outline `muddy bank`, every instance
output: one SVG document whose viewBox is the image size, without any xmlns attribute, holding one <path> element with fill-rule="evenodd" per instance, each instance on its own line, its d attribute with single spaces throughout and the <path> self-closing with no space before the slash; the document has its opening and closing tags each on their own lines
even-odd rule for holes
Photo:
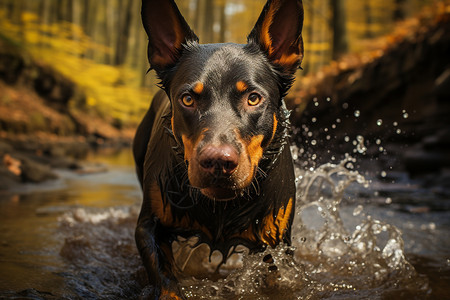
<svg viewBox="0 0 450 300">
<path fill-rule="evenodd" d="M 79 160 L 85 157 L 90 150 L 107 147 L 130 147 L 135 128 L 124 128 L 122 124 L 117 124 L 88 110 L 86 104 L 86 93 L 72 81 L 49 66 L 35 60 L 22 47 L 0 37 L 0 191 L 25 183 L 38 183 L 57 178 L 54 169 L 68 169 L 80 172 L 88 172 L 84 166 L 80 164 Z"/>
<path fill-rule="evenodd" d="M 42 133 L 34 136 L 25 135 L 15 136 L 13 138 L 3 135 L 0 141 L 0 190 L 17 189 L 21 184 L 28 183 L 40 183 L 59 178 L 58 177 L 56 170 L 70 170 L 78 174 L 87 174 L 107 171 L 106 167 L 101 164 L 89 163 L 83 162 L 89 153 L 104 149 L 114 149 L 129 148 L 131 140 L 126 138 L 111 140 L 104 140 L 97 137 L 86 138 L 81 136 L 77 137 L 60 137 Z"/>
<path fill-rule="evenodd" d="M 401 34 L 394 34 L 386 39 L 385 44 L 369 53 L 345 58 L 325 69 L 314 77 L 301 79 L 300 89 L 290 95 L 289 103 L 294 107 L 292 122 L 298 129 L 293 139 L 303 150 L 302 154 L 309 162 L 322 163 L 352 152 L 360 159 L 359 169 L 369 172 L 387 183 L 406 183 L 417 180 L 419 187 L 435 191 L 437 196 L 450 199 L 450 91 L 450 13 L 446 11 L 431 18 L 422 18 L 410 25 L 403 25 Z M 413 193 L 414 189 L 409 188 L 409 193 Z M 360 147 L 354 150 L 355 144 Z"/>
</svg>

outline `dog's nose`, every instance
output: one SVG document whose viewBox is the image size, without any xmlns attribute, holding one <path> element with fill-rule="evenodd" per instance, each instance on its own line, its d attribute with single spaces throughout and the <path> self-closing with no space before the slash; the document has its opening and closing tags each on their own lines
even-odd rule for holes
<svg viewBox="0 0 450 300">
<path fill-rule="evenodd" d="M 235 171 L 238 165 L 238 155 L 235 149 L 228 145 L 214 146 L 210 145 L 205 147 L 200 153 L 199 157 L 199 161 L 200 165 L 205 172 L 218 176 L 223 175 L 229 176 Z"/>
</svg>

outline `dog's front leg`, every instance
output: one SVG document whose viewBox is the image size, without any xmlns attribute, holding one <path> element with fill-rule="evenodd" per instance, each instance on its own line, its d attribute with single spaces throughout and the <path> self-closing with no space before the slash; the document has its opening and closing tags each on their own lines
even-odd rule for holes
<svg viewBox="0 0 450 300">
<path fill-rule="evenodd" d="M 136 244 L 148 275 L 150 286 L 144 290 L 143 298 L 154 299 L 174 299 L 178 300 L 183 299 L 182 295 L 177 285 L 177 281 L 172 272 L 170 266 L 170 262 L 172 259 L 170 243 L 161 241 L 158 229 L 160 225 L 156 217 L 144 217 L 140 216 L 135 233 Z"/>
</svg>

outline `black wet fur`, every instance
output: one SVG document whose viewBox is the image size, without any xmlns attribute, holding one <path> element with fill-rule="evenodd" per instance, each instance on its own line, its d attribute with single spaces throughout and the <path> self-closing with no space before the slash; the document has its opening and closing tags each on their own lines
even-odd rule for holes
<svg viewBox="0 0 450 300">
<path fill-rule="evenodd" d="M 237 245 L 245 245 L 252 252 L 261 250 L 268 246 L 263 237 L 264 220 L 277 218 L 277 213 L 291 203 L 295 208 L 295 177 L 289 145 L 289 112 L 282 101 L 294 81 L 295 70 L 299 68 L 303 55 L 303 46 L 301 36 L 303 17 L 301 0 L 269 0 L 249 37 L 247 45 L 229 44 L 199 44 L 198 39 L 181 16 L 173 0 L 143 0 L 142 12 L 144 27 L 149 37 L 149 61 L 160 80 L 161 91 L 156 94 L 148 111 L 137 131 L 133 146 L 137 172 L 143 191 L 143 201 L 136 231 L 136 242 L 151 284 L 152 297 L 158 299 L 164 292 L 182 297 L 175 278 L 169 245 L 179 236 L 187 238 L 194 236 L 199 237 L 198 244 L 207 243 L 212 250 L 218 250 L 222 253 L 224 262 Z M 217 201 L 202 194 L 201 189 L 192 185 L 190 181 L 182 136 L 194 141 L 203 134 L 203 139 L 195 146 L 200 148 L 218 139 L 234 148 L 237 153 L 241 153 L 243 143 L 255 136 L 263 136 L 261 144 L 263 153 L 250 184 L 236 191 L 233 200 Z M 244 81 L 249 92 L 255 91 L 265 99 L 259 107 L 243 109 L 242 100 L 246 92 L 235 91 L 237 81 Z M 294 212 L 292 207 L 286 228 L 279 228 L 273 224 L 277 231 L 272 246 L 279 243 L 291 243 L 290 229 Z M 263 21 L 272 15 L 274 23 L 269 27 L 271 50 L 267 48 L 260 32 L 264 30 Z M 187 108 L 180 104 L 180 100 L 186 93 L 195 97 L 195 108 Z M 160 208 L 163 216 L 170 215 L 171 224 L 163 224 L 157 215 L 154 204 Z M 197 81 L 203 84 L 201 93 L 193 93 Z M 251 240 L 241 235 L 246 230 L 251 232 Z M 282 60 L 283 55 L 293 55 L 294 59 Z M 151 192 L 153 187 L 158 187 L 159 195 Z"/>
</svg>

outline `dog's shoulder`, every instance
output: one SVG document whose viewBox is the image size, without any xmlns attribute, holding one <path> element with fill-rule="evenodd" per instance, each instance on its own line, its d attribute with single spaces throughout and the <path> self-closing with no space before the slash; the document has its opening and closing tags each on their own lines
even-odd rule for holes
<svg viewBox="0 0 450 300">
<path fill-rule="evenodd" d="M 174 159 L 174 154 L 170 149 L 176 145 L 171 132 L 171 106 L 168 98 L 164 91 L 160 91 L 155 94 L 150 107 L 139 126 L 133 144 L 133 150 L 137 168 L 138 176 L 142 184 L 145 177 L 155 177 L 150 174 L 156 174 L 171 167 L 170 164 Z"/>
</svg>

